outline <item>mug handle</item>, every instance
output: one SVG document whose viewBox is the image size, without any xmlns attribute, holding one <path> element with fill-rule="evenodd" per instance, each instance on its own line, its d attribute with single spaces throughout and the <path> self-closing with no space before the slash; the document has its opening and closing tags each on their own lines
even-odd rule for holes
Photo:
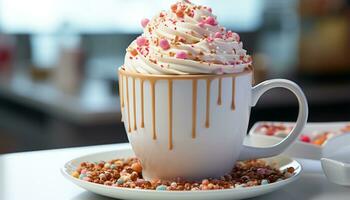
<svg viewBox="0 0 350 200">
<path fill-rule="evenodd" d="M 246 160 L 260 158 L 270 157 L 275 156 L 282 153 L 291 143 L 295 141 L 307 122 L 308 114 L 308 106 L 306 98 L 300 87 L 295 83 L 291 81 L 283 79 L 271 79 L 273 80 L 268 80 L 261 83 L 256 86 L 252 88 L 252 99 L 251 106 L 254 107 L 261 96 L 263 94 L 269 90 L 275 88 L 284 88 L 289 90 L 294 93 L 298 100 L 299 107 L 299 111 L 296 123 L 289 135 L 280 142 L 270 147 L 255 147 L 251 146 L 243 145 L 239 158 L 239 160 Z"/>
</svg>

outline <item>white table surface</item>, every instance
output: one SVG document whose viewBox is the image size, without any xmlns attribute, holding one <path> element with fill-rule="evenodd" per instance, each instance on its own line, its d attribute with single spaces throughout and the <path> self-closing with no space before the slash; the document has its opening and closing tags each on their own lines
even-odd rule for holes
<svg viewBox="0 0 350 200">
<path fill-rule="evenodd" d="M 22 200 L 26 199 L 45 200 L 106 200 L 111 199 L 109 198 L 96 195 L 78 187 L 64 178 L 60 173 L 60 169 L 67 161 L 79 156 L 86 154 L 122 148 L 129 144 L 114 144 L 112 145 L 106 145 L 63 149 L 7 154 L 0 156 L 0 200 Z M 322 171 L 319 161 L 299 159 L 304 167 L 304 172 L 299 180 L 280 190 L 267 195 L 261 196 L 253 199 L 285 200 L 308 199 L 327 200 L 332 199 L 341 200 L 350 199 L 350 188 L 336 185 L 328 182 Z"/>
</svg>

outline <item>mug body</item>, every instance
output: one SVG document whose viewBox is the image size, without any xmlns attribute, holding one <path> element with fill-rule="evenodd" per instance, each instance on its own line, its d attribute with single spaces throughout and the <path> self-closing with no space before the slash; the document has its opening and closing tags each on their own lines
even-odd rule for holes
<svg viewBox="0 0 350 200">
<path fill-rule="evenodd" d="M 246 134 L 250 115 L 251 100 L 252 72 L 248 70 L 235 74 L 211 75 L 149 75 L 132 73 L 119 69 L 119 75 L 122 116 L 127 134 L 135 155 L 139 158 L 142 165 L 144 178 L 151 179 L 172 180 L 178 178 L 183 178 L 193 180 L 210 177 L 220 177 L 231 170 L 239 156 L 244 138 Z"/>
</svg>

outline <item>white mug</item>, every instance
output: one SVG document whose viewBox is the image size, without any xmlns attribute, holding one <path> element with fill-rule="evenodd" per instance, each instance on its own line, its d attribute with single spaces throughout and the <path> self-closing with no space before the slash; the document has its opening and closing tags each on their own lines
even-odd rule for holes
<svg viewBox="0 0 350 200">
<path fill-rule="evenodd" d="M 237 160 L 251 159 L 274 156 L 280 154 L 297 138 L 307 121 L 308 111 L 307 101 L 300 87 L 288 80 L 279 79 L 269 80 L 252 87 L 252 70 L 248 69 L 241 73 L 216 75 L 156 75 L 128 72 L 121 68 L 119 72 L 119 86 L 123 119 L 128 137 L 135 155 L 139 158 L 143 169 L 143 177 L 148 180 L 152 179 L 171 180 L 178 178 L 196 180 L 209 177 L 214 178 L 219 177 L 229 172 Z M 277 87 L 286 88 L 295 94 L 299 103 L 299 113 L 295 127 L 287 137 L 280 143 L 274 146 L 265 148 L 246 146 L 242 144 L 247 131 L 251 107 L 256 104 L 260 96 L 268 90 Z"/>
</svg>

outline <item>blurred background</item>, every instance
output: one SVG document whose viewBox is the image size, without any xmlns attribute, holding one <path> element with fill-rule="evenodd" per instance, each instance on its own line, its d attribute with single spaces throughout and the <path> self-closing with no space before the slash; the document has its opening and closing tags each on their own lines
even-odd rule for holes
<svg viewBox="0 0 350 200">
<path fill-rule="evenodd" d="M 63 0 L 0 0 L 0 153 L 124 142 L 128 141 L 121 121 L 118 92 L 117 68 L 122 64 L 126 47 L 141 31 L 140 20 L 145 17 L 150 18 L 158 11 L 168 8 L 175 0 L 154 0 L 150 3 L 145 0 L 77 0 L 73 1 Z M 240 34 L 245 47 L 254 59 L 256 83 L 272 78 L 288 78 L 298 83 L 304 90 L 308 99 L 310 108 L 309 121 L 350 121 L 350 1 L 342 0 L 244 0 L 223 0 L 219 1 L 196 0 L 192 2 L 210 6 L 222 24 Z M 293 95 L 283 90 L 276 89 L 264 95 L 252 112 L 250 124 L 263 120 L 295 121 L 297 113 L 297 102 Z"/>
</svg>

